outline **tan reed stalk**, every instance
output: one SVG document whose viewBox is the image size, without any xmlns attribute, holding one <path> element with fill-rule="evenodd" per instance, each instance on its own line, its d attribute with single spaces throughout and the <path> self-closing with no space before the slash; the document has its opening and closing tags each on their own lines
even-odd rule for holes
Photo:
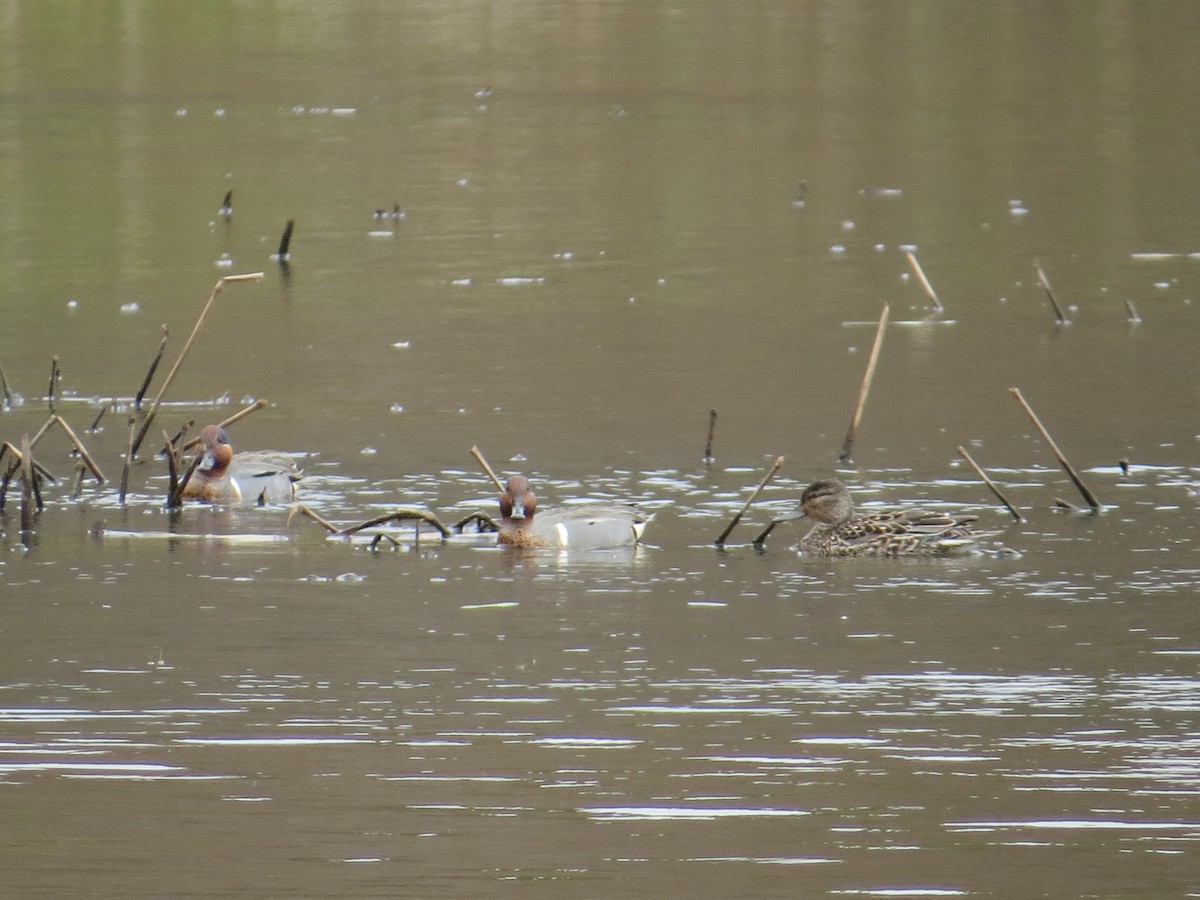
<svg viewBox="0 0 1200 900">
<path fill-rule="evenodd" d="M 1010 391 L 1023 408 L 1053 453 L 1060 465 L 1068 475 L 1092 510 L 1097 512 L 1103 507 L 1097 499 L 1065 457 L 1047 430 L 1031 407 L 1027 402 L 1018 388 L 1012 387 Z"/>
<path fill-rule="evenodd" d="M 944 308 L 941 302 L 925 274 L 914 253 L 910 251 L 906 251 L 906 256 L 927 295 L 933 303 L 935 308 L 938 313 L 944 312 Z"/>
<path fill-rule="evenodd" d="M 838 458 L 839 463 L 850 462 L 853 446 L 874 375 L 882 345 L 891 305 L 884 303 L 870 355 L 851 422 Z"/>
<path fill-rule="evenodd" d="M 771 468 L 760 482 L 728 525 L 714 543 L 719 548 L 723 547 L 728 536 L 740 521 L 755 500 L 783 465 L 785 458 L 779 455 L 775 460 Z"/>
<path fill-rule="evenodd" d="M 715 458 L 712 453 L 717 417 L 717 409 L 710 409 L 708 430 L 706 443 L 703 460 L 706 465 L 711 464 Z"/>
<path fill-rule="evenodd" d="M 134 408 L 140 411 L 143 398 L 158 367 L 163 357 L 169 336 L 168 325 L 162 324 L 162 336 L 158 350 L 134 399 Z"/>
<path fill-rule="evenodd" d="M 1035 265 L 1039 281 L 1045 292 L 1052 306 L 1058 324 L 1062 325 L 1070 323 L 1058 301 L 1052 288 L 1047 275 L 1039 262 L 1035 260 Z"/>
<path fill-rule="evenodd" d="M 1009 511 L 1015 521 L 1020 522 L 1025 521 L 1023 517 L 993 481 L 976 462 L 964 447 L 958 446 L 957 452 L 973 469 L 991 491 Z"/>
<path fill-rule="evenodd" d="M 497 476 L 479 450 L 477 446 L 472 446 L 470 452 L 499 490 L 503 492 L 505 490 L 505 486 Z"/>
<path fill-rule="evenodd" d="M 133 444 L 133 456 L 136 454 L 147 433 L 161 403 L 164 395 L 176 376 L 183 362 L 186 358 L 212 306 L 226 283 L 261 280 L 264 276 L 262 272 L 225 276 L 216 283 L 191 332 L 180 353 L 156 395 L 137 435 Z"/>
</svg>

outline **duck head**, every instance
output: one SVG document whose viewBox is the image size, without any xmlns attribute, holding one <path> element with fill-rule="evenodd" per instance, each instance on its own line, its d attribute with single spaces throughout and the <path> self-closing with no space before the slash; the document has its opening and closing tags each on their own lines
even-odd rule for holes
<svg viewBox="0 0 1200 900">
<path fill-rule="evenodd" d="M 220 478 L 228 467 L 233 458 L 234 454 L 225 429 L 217 425 L 207 425 L 199 434 L 204 447 L 204 455 L 196 470 L 210 478 Z"/>
<path fill-rule="evenodd" d="M 853 514 L 853 504 L 847 488 L 841 482 L 834 480 L 819 480 L 808 486 L 801 496 L 801 511 L 798 517 L 807 517 L 825 525 L 838 525 L 850 519 Z"/>
<path fill-rule="evenodd" d="M 528 480 L 522 475 L 510 477 L 505 490 L 500 496 L 499 501 L 502 520 L 507 523 L 526 523 L 531 522 L 535 514 L 537 501 L 536 497 L 529 488 Z"/>
</svg>

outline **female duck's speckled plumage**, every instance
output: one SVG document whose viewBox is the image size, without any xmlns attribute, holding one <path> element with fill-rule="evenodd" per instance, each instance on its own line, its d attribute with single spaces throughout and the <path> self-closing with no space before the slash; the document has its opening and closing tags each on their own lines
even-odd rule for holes
<svg viewBox="0 0 1200 900">
<path fill-rule="evenodd" d="M 224 428 L 210 424 L 201 431 L 200 437 L 204 447 L 204 455 L 184 489 L 183 498 L 208 502 L 241 505 L 246 504 L 263 505 L 271 503 L 288 503 L 294 498 L 296 481 L 300 479 L 301 473 L 292 459 L 282 454 L 269 452 L 248 452 L 235 455 Z"/>
<path fill-rule="evenodd" d="M 508 482 L 505 490 L 500 496 L 501 526 L 498 539 L 499 543 L 519 547 L 594 550 L 630 547 L 636 544 L 651 517 L 634 506 L 625 504 L 591 503 L 579 506 L 538 510 L 537 500 L 524 476 L 514 476 Z"/>
<path fill-rule="evenodd" d="M 976 531 L 970 526 L 978 517 L 971 515 L 951 515 L 923 510 L 896 510 L 855 514 L 851 498 L 844 484 L 834 480 L 822 480 L 811 484 L 802 494 L 800 517 L 811 518 L 816 524 L 800 543 L 802 552 L 809 555 L 830 557 L 923 555 L 928 556 L 945 556 L 965 553 L 975 549 L 977 542 L 998 533 Z"/>
</svg>

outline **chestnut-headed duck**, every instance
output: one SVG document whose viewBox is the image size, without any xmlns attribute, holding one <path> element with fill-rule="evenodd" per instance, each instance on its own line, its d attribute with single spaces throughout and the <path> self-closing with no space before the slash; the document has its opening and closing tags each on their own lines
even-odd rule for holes
<svg viewBox="0 0 1200 900">
<path fill-rule="evenodd" d="M 631 504 L 595 503 L 539 510 L 536 497 L 530 489 L 526 477 L 518 475 L 509 479 L 505 491 L 499 496 L 501 523 L 498 543 L 516 547 L 591 550 L 613 549 L 633 546 L 638 542 L 651 516 Z"/>
<path fill-rule="evenodd" d="M 267 451 L 234 453 L 224 427 L 209 425 L 202 429 L 200 436 L 204 449 L 203 456 L 184 489 L 183 498 L 215 503 L 238 505 L 261 505 L 290 502 L 294 498 L 295 484 L 302 476 L 294 461 L 286 455 Z"/>
</svg>

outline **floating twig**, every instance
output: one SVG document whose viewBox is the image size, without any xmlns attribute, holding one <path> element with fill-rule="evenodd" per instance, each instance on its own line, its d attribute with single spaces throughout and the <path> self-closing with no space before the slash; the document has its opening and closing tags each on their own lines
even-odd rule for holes
<svg viewBox="0 0 1200 900">
<path fill-rule="evenodd" d="M 726 539 L 748 510 L 754 501 L 781 467 L 784 462 L 785 457 L 779 456 L 775 460 L 771 468 L 751 494 L 729 524 L 714 543 L 719 548 L 723 547 Z"/>
<path fill-rule="evenodd" d="M 843 464 L 850 461 L 854 442 L 871 385 L 882 344 L 891 305 L 885 303 L 882 310 L 873 344 L 852 419 L 841 450 L 838 457 L 838 461 Z"/>
<path fill-rule="evenodd" d="M 1056 318 L 1058 324 L 1062 325 L 1069 324 L 1069 320 L 1066 317 L 1058 301 L 1047 276 L 1039 261 L 1035 260 L 1035 265 L 1039 281 L 1045 292 L 1053 308 Z"/>
<path fill-rule="evenodd" d="M 477 446 L 472 446 L 470 453 L 481 466 L 499 490 L 504 491 L 505 487 L 488 463 Z"/>
<path fill-rule="evenodd" d="M 156 371 L 162 359 L 169 337 L 169 331 L 165 323 L 162 327 L 162 336 L 158 350 L 148 370 L 141 386 L 135 396 L 134 403 L 134 408 L 140 411 L 143 398 Z"/>
<path fill-rule="evenodd" d="M 132 456 L 136 454 L 147 433 L 161 403 L 163 396 L 177 374 L 217 297 L 226 283 L 248 281 L 260 281 L 263 277 L 263 272 L 225 276 L 217 281 L 191 332 L 180 353 L 156 395 L 137 435 L 133 443 Z"/>
<path fill-rule="evenodd" d="M 958 454 L 970 465 L 991 491 L 1002 503 L 1017 522 L 1025 521 L 1023 517 L 993 481 L 976 462 L 964 447 L 960 446 L 957 449 Z"/>
<path fill-rule="evenodd" d="M 717 414 L 716 408 L 710 410 L 708 431 L 703 460 L 706 465 L 710 465 L 715 459 L 712 452 Z"/>
<path fill-rule="evenodd" d="M 944 308 L 932 286 L 926 276 L 914 253 L 910 251 L 906 251 L 906 256 L 927 295 L 934 305 L 935 309 L 939 314 L 944 312 Z"/>
<path fill-rule="evenodd" d="M 1102 506 L 1095 496 L 1064 456 L 1051 436 L 1036 414 L 1027 402 L 1018 388 L 1012 387 L 1010 391 L 1018 401 L 1042 436 L 1061 466 L 1068 475 L 1092 510 L 1097 511 L 1101 510 Z"/>
</svg>

